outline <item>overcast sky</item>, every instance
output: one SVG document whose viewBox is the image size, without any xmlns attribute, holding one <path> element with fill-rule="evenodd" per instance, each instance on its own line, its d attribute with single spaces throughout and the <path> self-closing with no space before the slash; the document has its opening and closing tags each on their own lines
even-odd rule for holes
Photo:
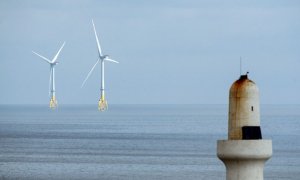
<svg viewBox="0 0 300 180">
<path fill-rule="evenodd" d="M 84 87 L 80 88 L 82 82 L 97 59 L 97 49 L 92 27 L 91 19 L 94 19 L 104 54 L 109 54 L 112 59 L 118 60 L 120 64 L 106 63 L 106 96 L 110 104 L 228 104 L 228 90 L 234 81 L 239 78 L 240 70 L 239 60 L 241 55 L 243 62 L 242 73 L 250 72 L 249 78 L 256 82 L 260 90 L 262 104 L 300 104 L 300 82 L 299 78 L 300 64 L 300 0 L 242 0 L 238 1 L 196 0 L 153 0 L 149 1 L 131 0 L 58 0 L 0 0 L 0 6 L 0 104 L 49 104 L 48 92 L 49 70 L 49 65 L 32 53 L 33 50 L 49 58 L 53 57 L 63 42 L 67 42 L 59 57 L 59 63 L 56 67 L 56 93 L 59 104 L 97 104 L 100 96 L 100 66 L 97 67 Z"/>
</svg>

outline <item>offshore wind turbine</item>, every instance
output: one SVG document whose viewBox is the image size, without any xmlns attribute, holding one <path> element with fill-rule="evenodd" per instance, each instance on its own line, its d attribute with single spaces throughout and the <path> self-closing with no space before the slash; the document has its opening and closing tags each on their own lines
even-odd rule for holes
<svg viewBox="0 0 300 180">
<path fill-rule="evenodd" d="M 101 65 L 101 96 L 98 103 L 98 110 L 102 111 L 107 110 L 108 106 L 107 100 L 105 99 L 104 78 L 104 62 L 107 61 L 108 61 L 116 63 L 120 63 L 119 62 L 109 58 L 109 55 L 106 55 L 102 54 L 101 46 L 100 45 L 96 30 L 93 20 L 92 19 L 93 28 L 97 44 L 98 54 L 98 59 L 92 68 L 83 82 L 81 87 L 83 87 L 85 83 L 93 71 L 96 66 L 100 61 Z"/>
<path fill-rule="evenodd" d="M 57 106 L 58 105 L 57 100 L 55 94 L 55 65 L 59 63 L 58 62 L 57 59 L 59 55 L 65 44 L 65 42 L 64 42 L 57 53 L 56 54 L 52 60 L 50 60 L 47 58 L 33 51 L 32 52 L 44 60 L 48 63 L 50 64 L 50 75 L 49 84 L 49 88 L 50 104 L 49 105 L 51 109 L 55 109 Z"/>
</svg>

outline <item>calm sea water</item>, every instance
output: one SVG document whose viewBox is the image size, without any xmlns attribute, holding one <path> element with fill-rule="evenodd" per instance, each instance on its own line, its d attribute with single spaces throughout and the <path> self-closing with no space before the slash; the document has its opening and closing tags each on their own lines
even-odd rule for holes
<svg viewBox="0 0 300 180">
<path fill-rule="evenodd" d="M 225 168 L 221 161 L 216 157 L 216 140 L 227 138 L 227 105 L 111 105 L 108 112 L 98 112 L 96 106 L 60 106 L 58 110 L 53 111 L 43 106 L 2 106 L 0 108 L 0 179 L 69 179 L 150 180 L 225 180 Z M 261 122 L 263 138 L 273 140 L 273 157 L 266 163 L 265 172 L 265 180 L 300 180 L 300 105 L 266 105 L 261 107 Z"/>
</svg>

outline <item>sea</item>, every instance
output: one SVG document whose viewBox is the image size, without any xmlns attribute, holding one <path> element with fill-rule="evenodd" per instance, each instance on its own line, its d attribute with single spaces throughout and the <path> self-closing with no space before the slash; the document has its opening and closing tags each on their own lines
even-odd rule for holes
<svg viewBox="0 0 300 180">
<path fill-rule="evenodd" d="M 225 165 L 216 157 L 216 148 L 217 140 L 227 139 L 228 105 L 110 105 L 108 110 L 104 112 L 99 112 L 96 105 L 61 105 L 55 110 L 51 110 L 45 105 L 0 105 L 0 179 L 26 179 L 30 180 L 45 179 L 63 180 L 67 179 L 82 180 L 86 179 L 109 180 L 226 180 Z M 261 126 L 263 139 L 272 139 L 273 145 L 273 156 L 265 163 L 264 180 L 300 180 L 300 105 L 261 105 Z"/>
</svg>

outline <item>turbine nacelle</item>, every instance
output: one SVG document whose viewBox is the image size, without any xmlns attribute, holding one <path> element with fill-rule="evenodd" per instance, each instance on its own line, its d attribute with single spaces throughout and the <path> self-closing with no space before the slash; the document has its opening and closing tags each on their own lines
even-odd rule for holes
<svg viewBox="0 0 300 180">
<path fill-rule="evenodd" d="M 104 59 L 109 58 L 109 55 L 104 55 L 99 57 L 104 60 Z"/>
<path fill-rule="evenodd" d="M 120 63 L 119 62 L 114 60 L 109 57 L 109 55 L 102 55 L 104 56 L 100 56 L 100 59 L 103 61 L 108 61 L 116 63 Z"/>
<path fill-rule="evenodd" d="M 59 63 L 60 62 L 51 62 L 50 64 L 53 66 Z"/>
</svg>

